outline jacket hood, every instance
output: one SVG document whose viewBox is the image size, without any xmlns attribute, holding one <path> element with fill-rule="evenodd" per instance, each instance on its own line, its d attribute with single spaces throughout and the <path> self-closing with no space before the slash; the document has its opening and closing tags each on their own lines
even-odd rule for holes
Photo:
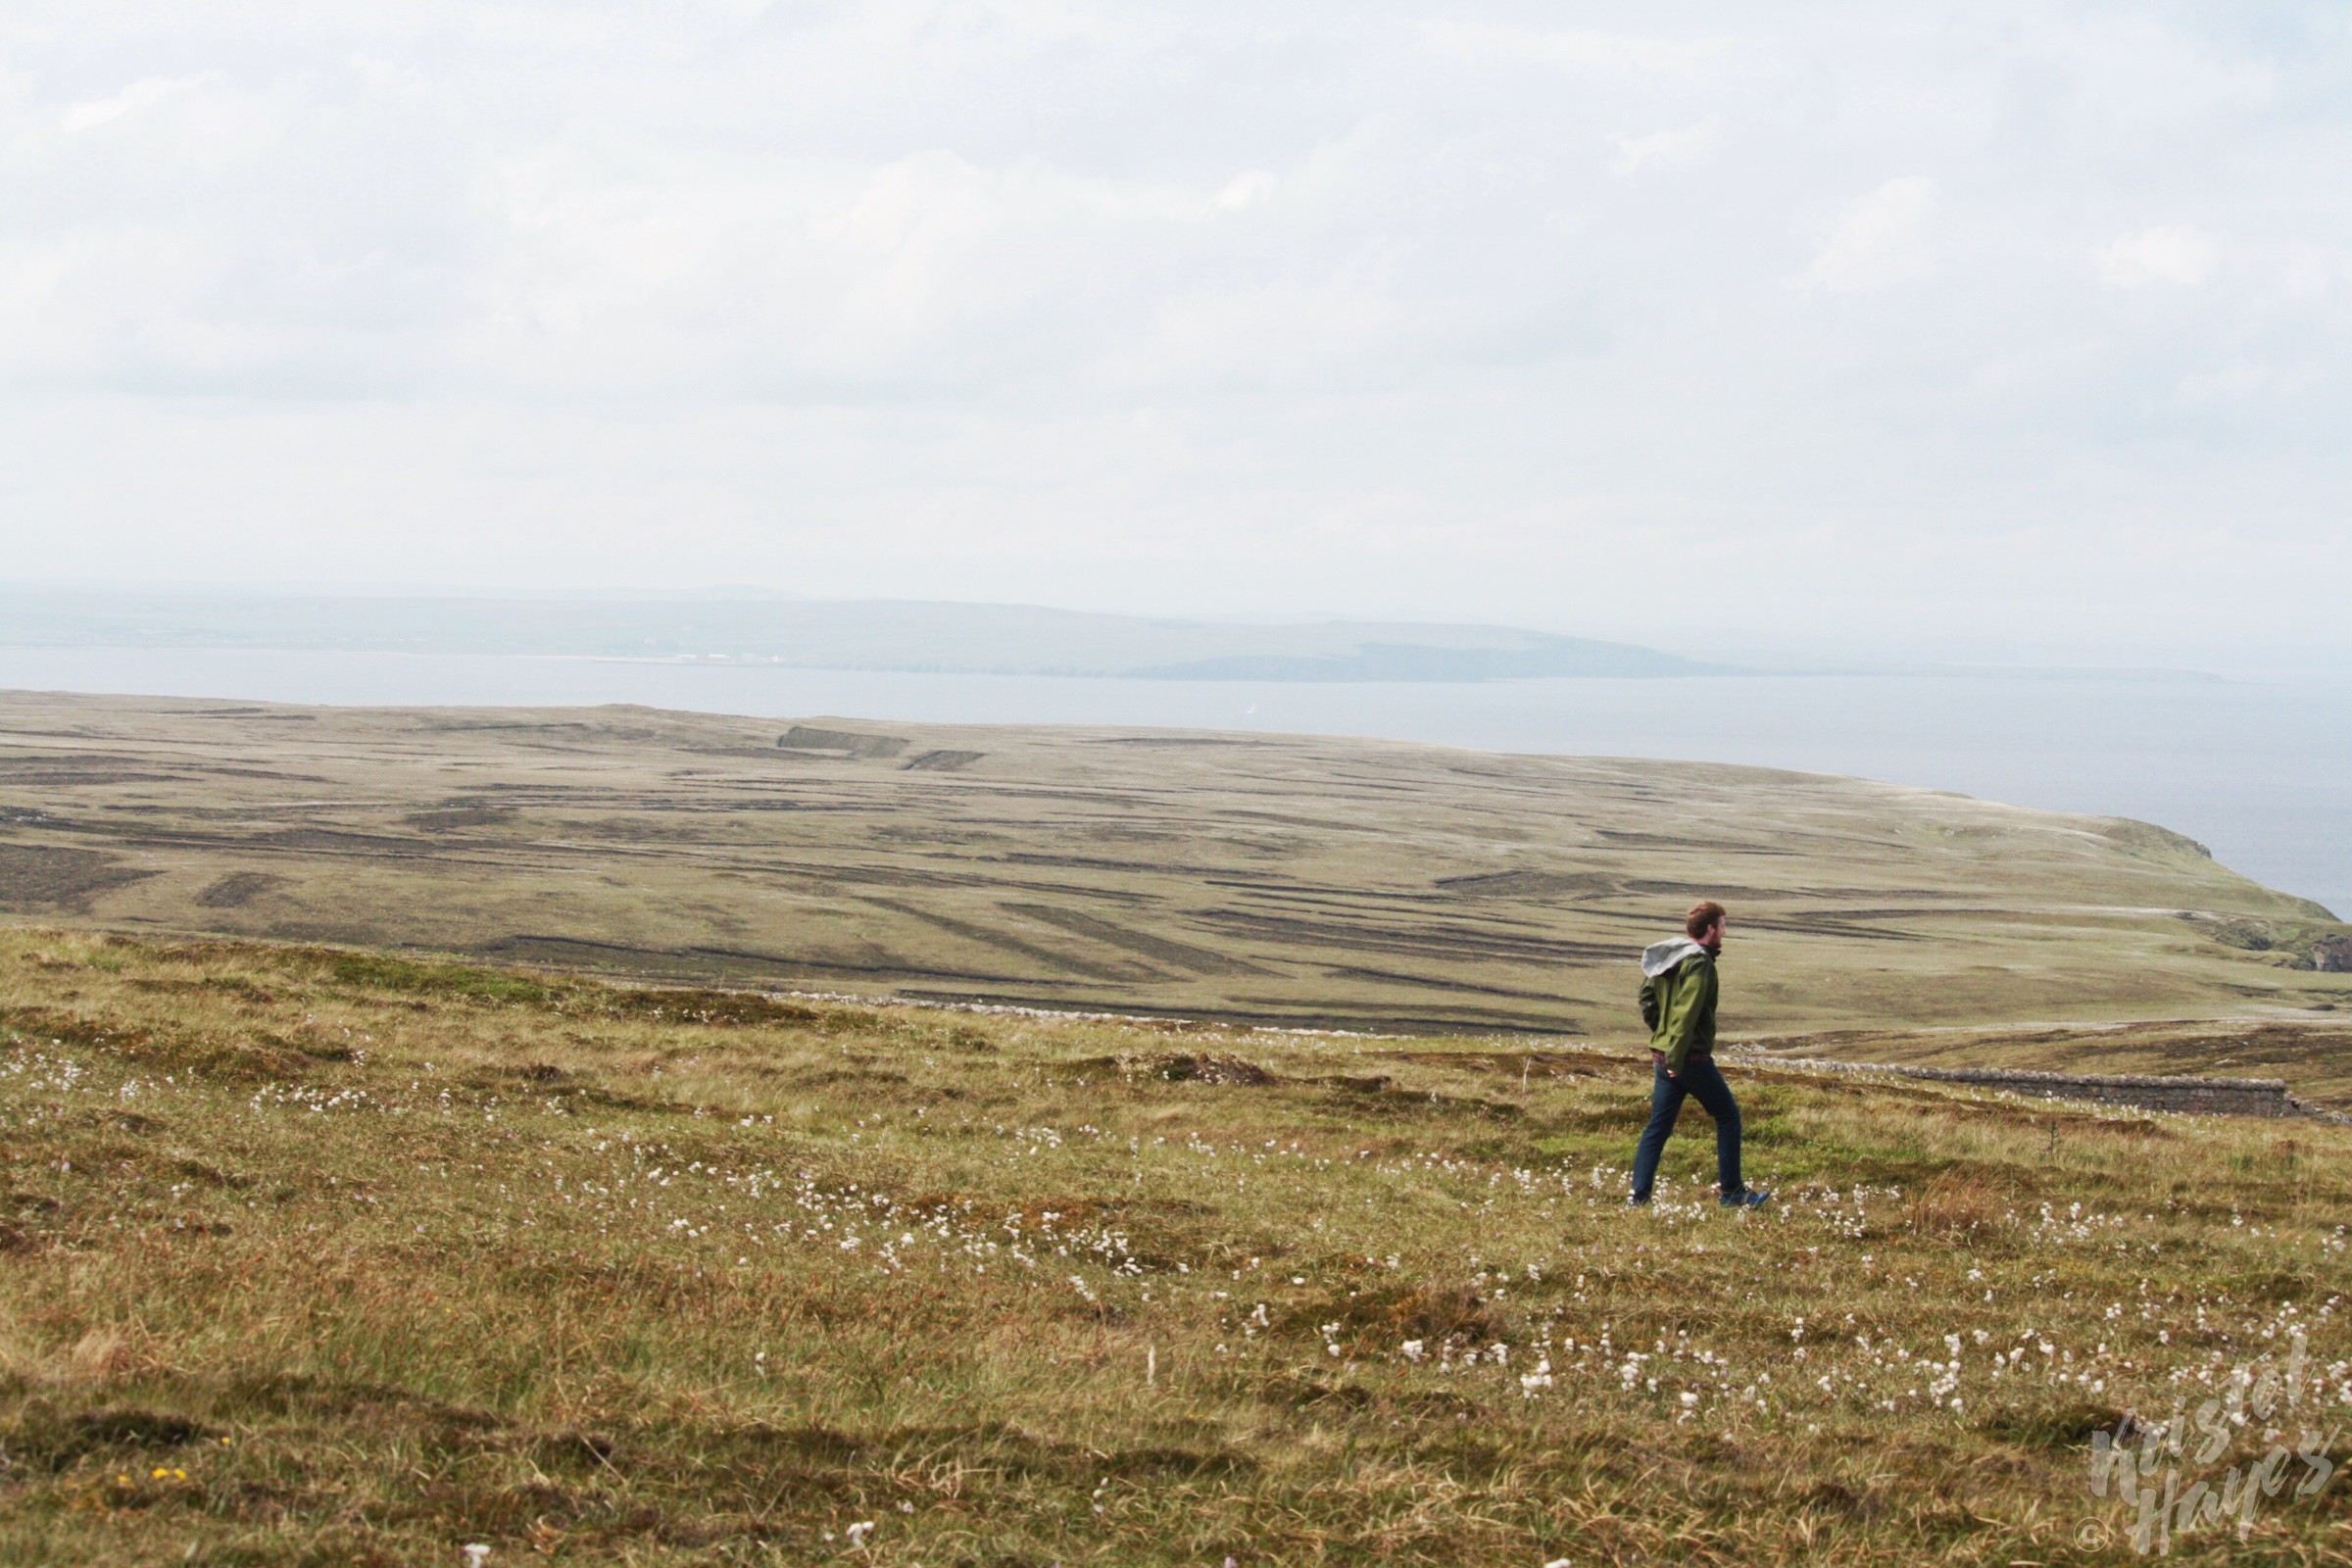
<svg viewBox="0 0 2352 1568">
<path fill-rule="evenodd" d="M 1653 944 L 1645 949 L 1642 956 L 1642 968 L 1645 977 L 1655 978 L 1668 972 L 1693 956 L 1707 956 L 1707 950 L 1693 939 L 1684 936 Z"/>
</svg>

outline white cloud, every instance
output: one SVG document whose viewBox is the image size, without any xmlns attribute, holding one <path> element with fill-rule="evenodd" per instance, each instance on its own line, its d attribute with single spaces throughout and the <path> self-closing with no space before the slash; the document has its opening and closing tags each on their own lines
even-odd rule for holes
<svg viewBox="0 0 2352 1568">
<path fill-rule="evenodd" d="M 1869 290 L 1922 276 L 1934 270 L 1937 257 L 1933 232 L 1937 211 L 1937 182 L 1922 175 L 1891 178 L 1850 205 L 1800 278 L 1807 286 L 1839 293 Z"/>
<path fill-rule="evenodd" d="M 1755 51 L 1727 33 L 1672 36 L 1581 28 L 1541 28 L 1454 17 L 1434 19 L 1422 24 L 1425 37 L 1443 52 L 1482 61 L 1539 67 L 1601 80 L 1696 87 L 1761 69 Z"/>
<path fill-rule="evenodd" d="M 2273 379 L 2269 371 L 2259 365 L 2235 363 L 2215 370 L 2192 373 L 2183 377 L 2175 391 L 2176 403 L 2192 408 L 2216 403 L 2244 401 L 2264 390 Z"/>
<path fill-rule="evenodd" d="M 1271 196 L 1279 184 L 1277 176 L 1264 170 L 1251 170 L 1239 174 L 1219 192 L 1213 204 L 1217 210 L 1238 211 L 1259 204 Z"/>
<path fill-rule="evenodd" d="M 2182 128 L 2202 130 L 2277 103 L 2282 84 L 2306 64 L 2286 56 L 2289 22 L 2277 39 L 2279 57 L 2267 56 L 2259 47 L 2260 29 L 2223 26 L 2200 29 L 2127 7 L 2056 21 L 2038 18 L 2022 28 L 2017 41 L 2022 57 L 2053 71 L 2050 107 L 2070 121 L 2102 134 L 2144 138 Z M 2206 16 L 2217 21 L 2228 14 L 2216 5 Z"/>
<path fill-rule="evenodd" d="M 2098 253 L 2100 280 L 2111 288 L 2133 289 L 2159 284 L 2196 286 L 2212 278 L 2221 256 L 2221 245 L 2210 235 L 2188 226 L 2153 227 L 2117 238 Z"/>
<path fill-rule="evenodd" d="M 1621 132 L 1610 134 L 1608 143 L 1617 150 L 1611 172 L 1621 176 L 1632 176 L 1645 170 L 1688 168 L 1704 162 L 1713 152 L 1719 140 L 1723 122 L 1721 115 L 1710 115 L 1684 128 L 1664 130 L 1639 136 Z"/>
<path fill-rule="evenodd" d="M 219 78 L 218 74 L 203 74 L 176 77 L 149 76 L 133 82 L 108 97 L 74 103 L 66 108 L 58 119 L 63 129 L 70 133 L 81 133 L 118 120 L 139 116 L 168 101 L 192 92 Z"/>
</svg>

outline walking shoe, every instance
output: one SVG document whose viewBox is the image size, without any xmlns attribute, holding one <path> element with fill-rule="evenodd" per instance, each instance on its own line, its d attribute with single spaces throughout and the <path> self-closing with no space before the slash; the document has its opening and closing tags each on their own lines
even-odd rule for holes
<svg viewBox="0 0 2352 1568">
<path fill-rule="evenodd" d="M 1651 1200 L 1647 1198 L 1638 1197 L 1629 1197 L 1627 1200 L 1627 1206 L 1649 1206 Z"/>
<path fill-rule="evenodd" d="M 1760 1207 L 1770 1200 L 1772 1195 L 1768 1192 L 1748 1190 L 1739 1194 L 1722 1197 L 1719 1201 L 1722 1207 L 1742 1209 Z"/>
</svg>

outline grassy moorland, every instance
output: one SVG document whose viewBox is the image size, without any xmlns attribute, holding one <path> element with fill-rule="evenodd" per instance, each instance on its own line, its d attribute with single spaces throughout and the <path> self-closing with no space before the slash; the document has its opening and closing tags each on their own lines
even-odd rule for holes
<svg viewBox="0 0 2352 1568">
<path fill-rule="evenodd" d="M 1398 1030 L 1529 1030 L 1631 1041 L 1629 957 L 1703 895 L 1730 903 L 1739 934 L 1736 1029 L 1746 1032 L 2231 1017 L 2318 1021 L 2352 999 L 2352 976 L 2313 968 L 2313 942 L 2339 927 L 2323 910 L 2241 878 L 2163 828 L 1826 776 L 1687 763 L 1493 755 L 1370 741 L 1127 730 L 801 724 L 626 709 L 368 710 L 0 694 L 0 911 L 151 934 L 202 932 L 445 953 L 692 983 L 789 987 Z"/>
<path fill-rule="evenodd" d="M 8 1563 L 446 1564 L 500 1562 L 1011 1564 L 2126 1563 L 2143 1544 L 2199 1563 L 2352 1563 L 2352 1482 L 2335 1475 L 2352 1422 L 2352 1333 L 2345 1321 L 2352 1132 L 2315 1123 L 2210 1122 L 1743 1070 L 1752 1168 L 1784 1200 L 1748 1217 L 1699 1203 L 1704 1118 L 1671 1151 L 1664 1204 L 1632 1213 L 1619 1200 L 1642 1088 L 1630 1059 L 1520 1039 L 1399 1041 L 648 991 L 355 952 L 228 944 L 147 945 L 86 932 L 13 926 L 0 933 L 0 1552 Z M 2148 1483 L 2093 1494 L 2088 1439 L 2123 1415 L 2190 1422 L 2180 1457 L 2146 1438 Z"/>
</svg>

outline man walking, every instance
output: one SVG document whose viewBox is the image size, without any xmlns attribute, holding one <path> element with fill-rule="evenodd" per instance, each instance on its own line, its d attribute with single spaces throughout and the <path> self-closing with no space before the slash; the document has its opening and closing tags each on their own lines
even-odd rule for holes
<svg viewBox="0 0 2352 1568">
<path fill-rule="evenodd" d="M 1720 1201 L 1725 1207 L 1747 1208 L 1763 1205 L 1771 1195 L 1746 1189 L 1740 1177 L 1741 1130 L 1738 1103 L 1712 1059 L 1719 985 L 1715 962 L 1723 945 L 1726 910 L 1712 901 L 1699 904 L 1686 917 L 1687 936 L 1655 944 L 1644 950 L 1640 999 L 1643 1017 L 1651 1031 L 1652 1109 L 1636 1151 L 1631 1204 L 1648 1204 L 1663 1150 L 1687 1096 L 1695 1096 L 1715 1122 Z"/>
</svg>

